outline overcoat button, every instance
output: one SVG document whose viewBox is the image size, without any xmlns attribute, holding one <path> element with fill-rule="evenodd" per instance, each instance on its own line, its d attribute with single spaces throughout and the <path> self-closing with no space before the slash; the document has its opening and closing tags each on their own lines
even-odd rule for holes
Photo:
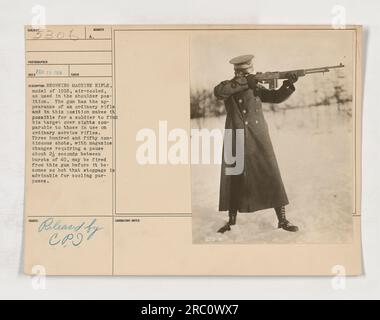
<svg viewBox="0 0 380 320">
<path fill-rule="evenodd" d="M 257 120 L 254 122 L 257 124 L 260 122 Z"/>
<path fill-rule="evenodd" d="M 244 109 L 243 112 L 245 115 L 247 111 Z"/>
<path fill-rule="evenodd" d="M 248 125 L 248 121 L 245 121 L 245 125 Z"/>
<path fill-rule="evenodd" d="M 241 103 L 244 101 L 241 99 L 239 99 L 238 102 Z"/>
</svg>

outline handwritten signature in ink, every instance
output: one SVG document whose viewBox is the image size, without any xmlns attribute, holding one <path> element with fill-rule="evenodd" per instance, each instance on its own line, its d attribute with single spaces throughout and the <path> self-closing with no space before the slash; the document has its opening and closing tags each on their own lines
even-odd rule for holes
<svg viewBox="0 0 380 320">
<path fill-rule="evenodd" d="M 103 230 L 103 228 L 97 225 L 97 220 L 95 219 L 91 220 L 91 222 L 82 222 L 78 224 L 63 224 L 60 220 L 56 220 L 52 217 L 45 220 L 39 225 L 38 232 L 41 233 L 51 232 L 52 233 L 49 239 L 49 245 L 54 246 L 59 246 L 66 247 L 71 244 L 72 246 L 77 247 L 81 245 L 84 241 L 88 241 L 92 240 L 99 231 Z"/>
</svg>

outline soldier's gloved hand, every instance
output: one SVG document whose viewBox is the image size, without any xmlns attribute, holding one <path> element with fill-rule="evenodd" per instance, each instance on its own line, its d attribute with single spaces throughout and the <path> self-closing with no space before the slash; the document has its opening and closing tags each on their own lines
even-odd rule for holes
<svg viewBox="0 0 380 320">
<path fill-rule="evenodd" d="M 295 73 L 288 73 L 286 76 L 287 78 L 287 80 L 283 81 L 287 83 L 285 84 L 291 85 L 298 81 L 298 75 Z"/>
<path fill-rule="evenodd" d="M 255 89 L 257 85 L 258 82 L 253 74 L 249 74 L 246 78 L 247 79 L 248 87 L 252 89 Z"/>
</svg>

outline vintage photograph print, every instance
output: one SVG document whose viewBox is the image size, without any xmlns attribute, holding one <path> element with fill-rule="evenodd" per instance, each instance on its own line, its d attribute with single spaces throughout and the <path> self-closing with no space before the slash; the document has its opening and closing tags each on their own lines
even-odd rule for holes
<svg viewBox="0 0 380 320">
<path fill-rule="evenodd" d="M 355 95 L 357 58 L 355 29 L 283 29 L 270 28 L 258 30 L 211 30 L 192 33 L 190 43 L 190 80 L 192 176 L 192 215 L 193 244 L 214 244 L 351 243 L 353 234 L 353 215 L 355 211 L 355 140 L 356 128 Z"/>
</svg>

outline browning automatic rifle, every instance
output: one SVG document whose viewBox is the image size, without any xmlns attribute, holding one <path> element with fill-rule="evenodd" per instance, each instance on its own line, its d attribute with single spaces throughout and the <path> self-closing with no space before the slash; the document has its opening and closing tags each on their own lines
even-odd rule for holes
<svg viewBox="0 0 380 320">
<path fill-rule="evenodd" d="M 331 68 L 332 69 L 343 68 L 344 66 L 342 63 L 338 64 L 340 65 L 315 68 L 304 69 L 284 71 L 282 72 L 274 72 L 256 73 L 255 76 L 256 80 L 261 83 L 268 83 L 270 89 L 277 88 L 277 84 L 278 80 L 283 79 L 287 79 L 289 75 L 289 74 L 294 73 L 299 77 L 306 76 L 304 75 L 315 73 L 324 73 L 329 72 Z"/>
</svg>

